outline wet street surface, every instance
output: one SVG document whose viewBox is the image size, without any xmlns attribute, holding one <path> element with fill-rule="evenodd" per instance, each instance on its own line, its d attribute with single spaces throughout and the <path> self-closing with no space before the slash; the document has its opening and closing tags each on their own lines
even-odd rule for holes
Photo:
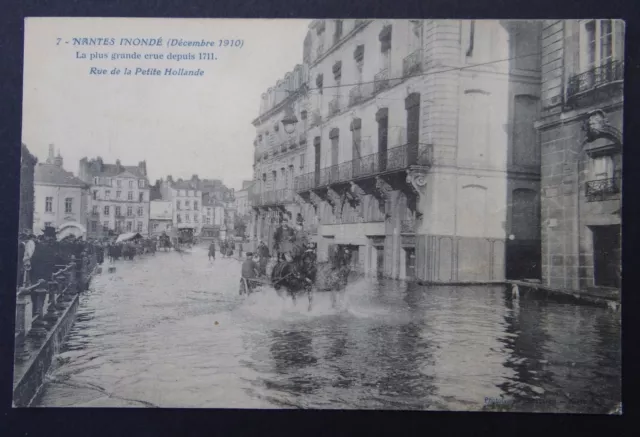
<svg viewBox="0 0 640 437">
<path fill-rule="evenodd" d="M 383 284 L 361 279 L 350 284 L 337 309 L 332 309 L 328 293 L 316 293 L 313 310 L 308 313 L 306 297 L 296 304 L 281 300 L 271 288 L 247 298 L 238 294 L 241 261 L 218 258 L 210 263 L 205 248 L 195 247 L 190 253 L 160 252 L 131 261 L 117 261 L 117 272 L 98 275 L 80 301 L 77 320 L 34 406 L 119 407 L 290 408 L 484 410 L 608 413 L 620 403 L 620 313 L 601 308 L 554 302 L 529 293 L 515 300 L 502 286 L 453 286 L 425 287 L 390 281 Z"/>
</svg>

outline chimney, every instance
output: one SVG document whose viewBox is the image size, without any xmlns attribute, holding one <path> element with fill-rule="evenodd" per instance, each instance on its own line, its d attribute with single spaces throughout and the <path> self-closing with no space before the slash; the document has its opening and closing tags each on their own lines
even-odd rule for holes
<svg viewBox="0 0 640 437">
<path fill-rule="evenodd" d="M 49 148 L 48 157 L 46 161 L 47 164 L 54 164 L 55 159 L 54 152 L 54 145 L 50 143 Z"/>
<path fill-rule="evenodd" d="M 167 183 L 171 184 L 172 182 L 173 184 L 173 179 L 171 175 L 168 175 L 166 179 Z"/>
<path fill-rule="evenodd" d="M 116 165 L 118 173 L 122 172 L 123 170 L 123 166 L 122 168 L 121 162 L 118 158 L 116 161 Z"/>
<path fill-rule="evenodd" d="M 58 152 L 58 153 L 54 160 L 54 165 L 60 168 L 64 167 L 63 166 L 63 159 L 59 151 Z"/>
<path fill-rule="evenodd" d="M 139 167 L 141 171 L 144 176 L 148 176 L 147 175 L 146 161 L 141 161 L 140 163 L 139 161 L 138 167 Z"/>
</svg>

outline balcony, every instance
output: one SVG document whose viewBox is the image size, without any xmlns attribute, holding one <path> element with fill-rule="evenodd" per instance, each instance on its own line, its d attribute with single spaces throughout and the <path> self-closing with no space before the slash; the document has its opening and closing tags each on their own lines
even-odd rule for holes
<svg viewBox="0 0 640 437">
<path fill-rule="evenodd" d="M 622 85 L 624 78 L 624 61 L 611 61 L 583 73 L 575 75 L 569 78 L 567 86 L 566 98 L 569 105 L 577 103 L 587 96 L 598 97 L 602 94 L 604 98 L 610 97 L 615 93 L 622 90 Z"/>
<path fill-rule="evenodd" d="M 340 111 L 340 102 L 339 98 L 335 98 L 329 102 L 329 116 L 337 115 Z"/>
<path fill-rule="evenodd" d="M 321 58 L 324 53 L 324 44 L 320 44 L 317 48 L 316 53 L 316 59 Z"/>
<path fill-rule="evenodd" d="M 288 204 L 294 202 L 294 191 L 290 189 L 286 188 L 284 189 L 272 190 L 263 192 L 253 193 L 250 200 L 253 207 L 257 207 L 272 206 Z"/>
<path fill-rule="evenodd" d="M 430 165 L 432 161 L 432 150 L 430 145 L 407 144 L 389 149 L 383 154 L 375 153 L 323 169 L 318 173 L 313 172 L 295 177 L 294 188 L 297 193 L 325 187 L 335 184 L 372 177 L 378 175 L 406 170 L 410 165 Z"/>
<path fill-rule="evenodd" d="M 621 178 L 611 178 L 609 179 L 604 179 L 594 180 L 586 182 L 586 186 L 585 193 L 587 202 L 593 202 L 611 200 L 619 199 L 621 191 Z"/>
<path fill-rule="evenodd" d="M 402 220 L 400 223 L 401 233 L 404 234 L 415 234 L 415 224 L 414 220 Z"/>
<path fill-rule="evenodd" d="M 98 217 L 100 215 L 99 212 L 100 211 L 91 211 L 90 216 L 93 217 Z"/>
<path fill-rule="evenodd" d="M 374 93 L 377 93 L 389 87 L 389 70 L 387 69 L 382 70 L 374 76 Z"/>
<path fill-rule="evenodd" d="M 403 59 L 403 77 L 408 77 L 420 73 L 422 70 L 422 53 L 420 50 L 416 50 Z"/>
</svg>

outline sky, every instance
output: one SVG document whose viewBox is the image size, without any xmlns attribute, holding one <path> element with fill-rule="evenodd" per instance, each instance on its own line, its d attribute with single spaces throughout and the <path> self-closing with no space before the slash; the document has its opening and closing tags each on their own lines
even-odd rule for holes
<svg viewBox="0 0 640 437">
<path fill-rule="evenodd" d="M 77 173 L 79 159 L 101 156 L 108 164 L 119 158 L 123 165 L 134 165 L 146 159 L 149 179 L 152 183 L 160 177 L 189 178 L 195 173 L 202 178 L 222 179 L 228 187 L 240 189 L 242 180 L 252 179 L 254 127 L 251 122 L 258 114 L 261 94 L 302 61 L 303 41 L 311 20 L 94 18 L 28 18 L 25 25 L 25 52 L 22 138 L 28 149 L 42 161 L 46 159 L 50 143 L 63 155 L 65 169 Z M 187 40 L 243 40 L 241 48 L 160 47 L 124 47 L 117 44 L 121 38 L 161 38 L 165 41 L 173 38 Z M 180 60 L 91 59 L 92 54 L 134 53 L 178 54 L 214 52 L 216 61 Z M 114 68 L 157 68 L 163 71 L 167 68 L 203 69 L 205 76 L 101 75 L 89 74 L 91 67 L 109 72 Z M 116 46 L 73 46 L 73 38 L 115 38 Z"/>
</svg>

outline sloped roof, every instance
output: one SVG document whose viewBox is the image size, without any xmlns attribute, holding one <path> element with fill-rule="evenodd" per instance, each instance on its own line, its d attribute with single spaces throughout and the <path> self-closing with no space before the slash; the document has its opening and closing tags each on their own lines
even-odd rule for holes
<svg viewBox="0 0 640 437">
<path fill-rule="evenodd" d="M 119 166 L 116 164 L 102 164 L 102 172 L 91 172 L 93 177 L 97 176 L 114 177 L 120 175 L 124 173 L 129 173 L 133 177 L 146 179 L 146 177 L 138 166 Z"/>
<path fill-rule="evenodd" d="M 197 183 L 191 180 L 181 180 L 183 181 L 177 180 L 179 181 L 174 181 L 171 185 L 172 188 L 175 189 L 198 190 L 199 188 Z"/>
<path fill-rule="evenodd" d="M 89 186 L 70 172 L 64 170 L 64 169 L 53 164 L 40 163 L 35 167 L 34 178 L 34 184 L 40 184 L 62 186 L 75 186 L 81 188 Z"/>
</svg>

